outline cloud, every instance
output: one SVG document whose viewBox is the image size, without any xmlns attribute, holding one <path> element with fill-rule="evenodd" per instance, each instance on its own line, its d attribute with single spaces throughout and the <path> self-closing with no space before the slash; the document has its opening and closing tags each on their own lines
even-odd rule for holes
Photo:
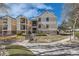
<svg viewBox="0 0 79 59">
<path fill-rule="evenodd" d="M 52 7 L 46 5 L 41 3 L 37 4 L 32 4 L 35 8 L 42 9 L 48 9 L 52 10 Z"/>
<path fill-rule="evenodd" d="M 19 15 L 23 14 L 25 12 L 25 9 L 24 8 L 28 8 L 25 6 L 25 4 L 9 4 L 10 8 L 11 8 L 11 11 L 10 12 L 9 15 L 16 17 Z M 10 5 L 11 5 L 11 6 Z M 26 10 L 27 11 L 27 10 Z"/>
<path fill-rule="evenodd" d="M 40 11 L 39 11 L 35 9 L 32 9 L 28 10 L 28 11 L 24 13 L 24 15 L 30 18 L 34 17 L 40 14 Z"/>
<path fill-rule="evenodd" d="M 28 4 L 23 3 L 19 4 L 20 3 L 13 4 L 9 3 L 11 4 L 7 4 L 11 9 L 9 13 L 9 15 L 14 16 L 12 17 L 16 17 L 20 15 L 23 15 L 30 18 L 30 17 L 34 17 L 38 15 L 40 12 L 39 10 L 43 10 L 41 9 L 46 10 L 53 10 L 53 8 L 52 7 L 42 3 L 37 3 L 39 4 L 35 3 L 37 4 L 31 3 L 26 3 Z"/>
</svg>

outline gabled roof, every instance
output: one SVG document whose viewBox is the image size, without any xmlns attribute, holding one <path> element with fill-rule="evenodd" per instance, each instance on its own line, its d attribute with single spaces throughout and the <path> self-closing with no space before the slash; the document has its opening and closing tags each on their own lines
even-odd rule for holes
<svg viewBox="0 0 79 59">
<path fill-rule="evenodd" d="M 46 10 L 39 15 L 40 16 L 46 13 L 49 14 L 50 14 L 55 17 L 56 17 L 54 13 L 50 11 Z"/>
<path fill-rule="evenodd" d="M 5 17 L 8 17 L 13 19 L 16 20 L 16 19 L 8 15 L 6 15 L 1 17 L 0 16 L 1 19 Z"/>
<path fill-rule="evenodd" d="M 41 16 L 46 13 L 50 14 L 55 17 L 56 17 L 54 13 L 50 11 L 46 10 L 41 13 L 41 14 L 36 17 L 32 18 L 32 20 L 37 20 L 35 19 Z"/>
<path fill-rule="evenodd" d="M 20 15 L 16 17 L 16 19 L 22 17 L 26 18 L 27 20 L 28 18 L 26 16 Z"/>
</svg>

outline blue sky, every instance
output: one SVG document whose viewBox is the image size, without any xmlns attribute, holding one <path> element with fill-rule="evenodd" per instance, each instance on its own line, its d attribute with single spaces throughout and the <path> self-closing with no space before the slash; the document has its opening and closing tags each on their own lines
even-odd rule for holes
<svg viewBox="0 0 79 59">
<path fill-rule="evenodd" d="M 31 4 L 33 3 L 22 3 L 24 4 L 20 3 L 21 4 L 17 3 L 16 4 L 14 3 L 15 4 L 10 3 L 5 5 L 8 5 L 10 8 L 10 12 L 7 14 L 15 18 L 20 15 L 27 16 L 25 17 L 31 18 L 35 17 L 41 14 L 43 11 L 48 10 L 54 13 L 57 17 L 57 23 L 60 24 L 62 20 L 61 19 L 62 8 L 64 4 L 62 3 L 46 3 L 42 4 L 44 3 L 39 4 L 41 3 L 35 4 L 37 3 L 33 4 L 35 3 Z"/>
<path fill-rule="evenodd" d="M 61 24 L 62 20 L 61 16 L 62 18 L 61 14 L 62 16 L 62 12 L 63 8 L 62 8 L 64 4 L 62 3 L 52 3 L 50 4 L 46 4 L 52 7 L 53 8 L 52 12 L 57 16 L 57 23 L 60 24 Z"/>
</svg>

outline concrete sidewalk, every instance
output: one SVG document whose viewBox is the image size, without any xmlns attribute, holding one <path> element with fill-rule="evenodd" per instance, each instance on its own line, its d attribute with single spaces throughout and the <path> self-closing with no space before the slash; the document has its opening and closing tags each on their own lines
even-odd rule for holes
<svg viewBox="0 0 79 59">
<path fill-rule="evenodd" d="M 73 51 L 71 47 L 63 47 L 62 45 L 58 45 L 63 43 L 70 40 L 70 39 L 69 35 L 67 38 L 59 41 L 48 43 L 28 43 L 28 40 L 26 40 L 20 43 L 20 42 L 13 43 L 13 44 L 18 45 L 22 45 L 29 49 L 30 50 L 36 55 L 49 55 L 62 54 L 67 54 L 72 52 L 72 50 L 74 54 L 74 50 L 76 52 L 74 49 Z M 73 38 L 72 36 L 71 39 Z"/>
</svg>

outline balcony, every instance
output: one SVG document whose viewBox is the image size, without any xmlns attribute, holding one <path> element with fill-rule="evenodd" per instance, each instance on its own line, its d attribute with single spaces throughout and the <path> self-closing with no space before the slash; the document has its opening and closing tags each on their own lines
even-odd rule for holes
<svg viewBox="0 0 79 59">
<path fill-rule="evenodd" d="M 8 25 L 4 24 L 3 26 L 3 30 L 7 30 L 8 29 Z"/>
<path fill-rule="evenodd" d="M 8 28 L 7 27 L 3 27 L 3 30 L 7 30 Z"/>
<path fill-rule="evenodd" d="M 24 18 L 19 18 L 21 19 L 20 22 L 21 23 L 26 23 L 26 19 Z"/>
<path fill-rule="evenodd" d="M 7 24 L 7 20 L 2 20 L 4 21 L 2 22 Z"/>
<path fill-rule="evenodd" d="M 26 30 L 26 26 L 25 25 L 21 25 L 21 30 Z"/>
<path fill-rule="evenodd" d="M 3 21 L 3 23 L 7 23 L 8 19 L 6 18 L 4 18 Z"/>
<path fill-rule="evenodd" d="M 37 24 L 32 24 L 32 26 L 37 26 Z"/>
<path fill-rule="evenodd" d="M 37 21 L 32 21 L 32 26 L 37 26 Z"/>
</svg>

